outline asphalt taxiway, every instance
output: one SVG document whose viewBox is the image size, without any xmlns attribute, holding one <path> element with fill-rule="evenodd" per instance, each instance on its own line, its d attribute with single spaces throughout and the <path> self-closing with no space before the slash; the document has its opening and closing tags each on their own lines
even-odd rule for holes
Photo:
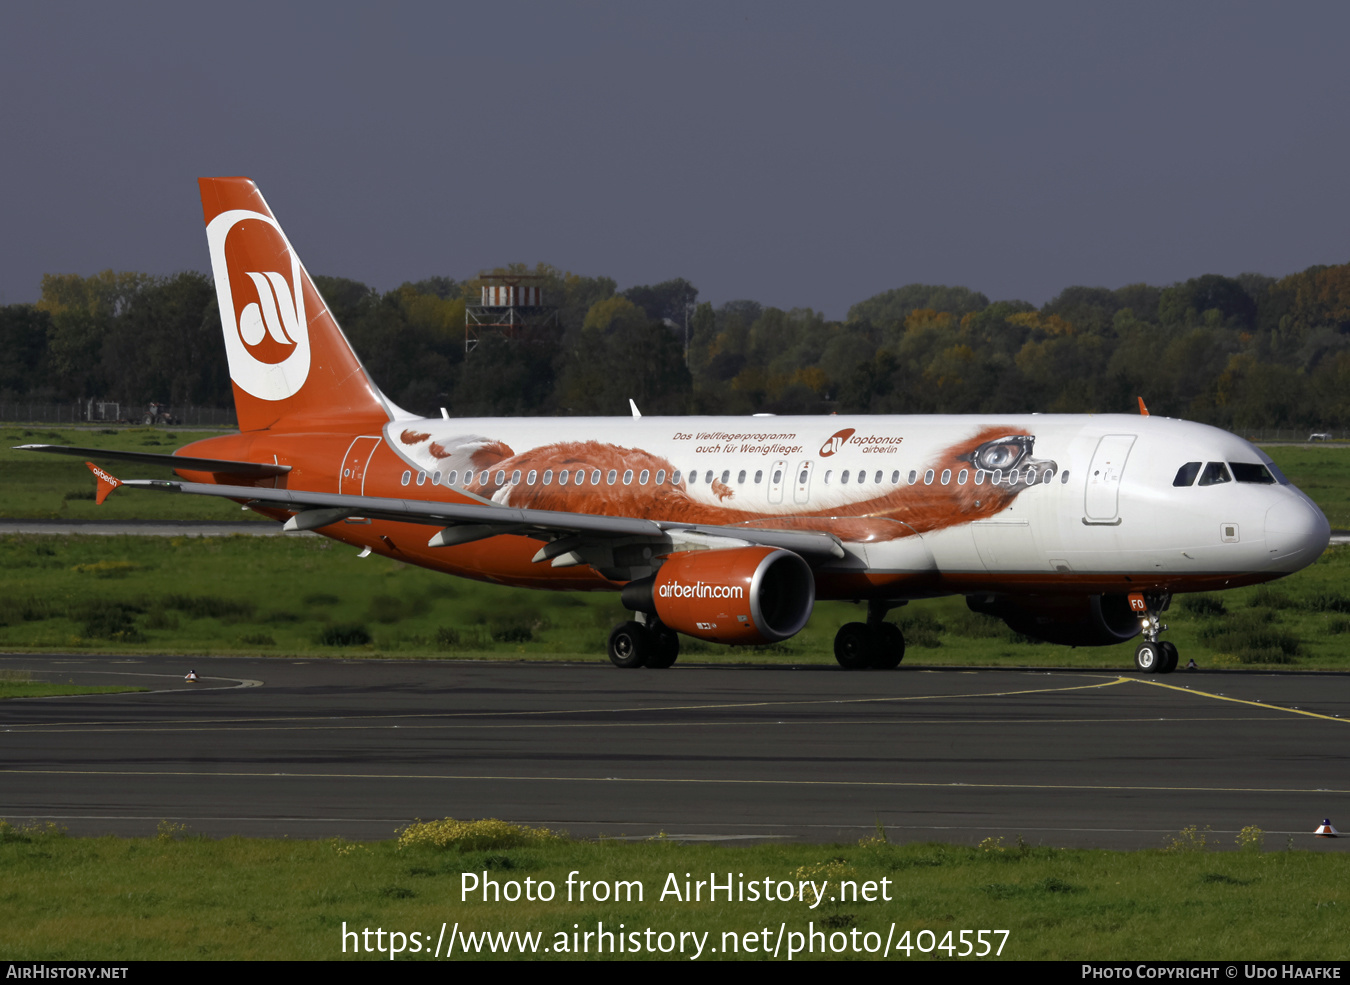
<svg viewBox="0 0 1350 985">
<path fill-rule="evenodd" d="M 892 841 L 935 840 L 973 843 L 989 837 L 1065 846 L 1158 847 L 1192 824 L 1222 848 L 1249 824 L 1265 830 L 1267 846 L 1343 850 L 1350 841 L 1315 839 L 1311 831 L 1325 817 L 1350 829 L 1350 674 L 1179 673 L 1157 678 L 1105 671 L 925 670 L 849 673 L 833 668 L 677 666 L 669 671 L 620 671 L 598 660 L 591 664 L 0 655 L 0 671 L 30 670 L 35 678 L 90 683 L 124 682 L 152 689 L 146 693 L 0 701 L 0 816 L 15 823 L 52 820 L 76 834 L 152 834 L 163 819 L 209 835 L 386 838 L 414 819 L 496 817 L 588 836 L 853 841 L 883 827 Z M 196 685 L 182 679 L 190 667 L 202 678 Z"/>
</svg>

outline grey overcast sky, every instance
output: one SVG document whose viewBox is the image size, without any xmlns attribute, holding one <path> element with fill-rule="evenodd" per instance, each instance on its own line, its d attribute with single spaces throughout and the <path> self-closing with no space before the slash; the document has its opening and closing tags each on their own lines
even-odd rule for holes
<svg viewBox="0 0 1350 985">
<path fill-rule="evenodd" d="M 462 279 L 496 263 L 545 261 L 570 272 L 614 277 L 621 288 L 684 276 L 715 304 L 740 297 L 842 317 L 853 302 L 910 282 L 964 284 L 991 296 L 1043 303 L 1068 285 L 1166 284 L 1204 273 L 1285 273 L 1350 260 L 1349 4 L 1341 3 L 1007 3 L 498 2 L 488 3 L 11 3 L 0 14 L 0 303 L 36 301 L 43 272 L 93 273 L 108 268 L 164 274 L 209 267 L 195 177 L 242 174 L 255 178 L 311 272 L 355 278 L 382 290 L 438 273 Z"/>
</svg>

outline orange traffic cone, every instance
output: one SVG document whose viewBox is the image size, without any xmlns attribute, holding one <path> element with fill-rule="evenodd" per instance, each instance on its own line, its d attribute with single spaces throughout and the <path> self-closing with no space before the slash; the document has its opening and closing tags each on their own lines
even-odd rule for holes
<svg viewBox="0 0 1350 985">
<path fill-rule="evenodd" d="M 1320 837 L 1338 837 L 1339 833 L 1333 826 L 1328 818 L 1323 820 L 1323 822 L 1315 829 L 1314 834 Z"/>
</svg>

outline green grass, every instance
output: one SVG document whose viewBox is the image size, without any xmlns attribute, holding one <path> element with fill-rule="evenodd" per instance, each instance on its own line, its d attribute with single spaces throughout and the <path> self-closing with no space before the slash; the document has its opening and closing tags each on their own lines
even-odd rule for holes
<svg viewBox="0 0 1350 985">
<path fill-rule="evenodd" d="M 1334 529 L 1350 529 L 1350 447 L 1323 444 L 1312 445 L 1271 446 L 1264 449 L 1292 482 L 1315 501 L 1327 517 Z"/>
<path fill-rule="evenodd" d="M 88 686 L 42 682 L 0 682 L 0 699 L 99 694 L 134 692 L 148 690 L 147 688 L 131 686 Z"/>
<path fill-rule="evenodd" d="M 0 650 L 18 652 L 66 651 L 357 656 L 492 659 L 600 660 L 610 629 L 626 617 L 616 593 L 537 592 L 454 578 L 374 555 L 360 559 L 355 549 L 319 538 L 197 537 L 77 537 L 11 535 L 0 537 Z M 1350 669 L 1350 548 L 1337 547 L 1304 571 L 1269 585 L 1204 596 L 1179 596 L 1164 617 L 1183 656 L 1205 668 L 1255 666 L 1310 669 Z M 904 627 L 908 643 L 905 665 L 1052 666 L 1127 669 L 1132 667 L 1133 645 L 1077 649 L 1025 641 L 997 620 L 971 613 L 959 597 L 915 602 L 891 614 Z M 790 640 L 770 647 L 728 648 L 683 637 L 681 661 L 708 663 L 833 663 L 833 637 L 841 624 L 861 618 L 862 608 L 848 603 L 820 603 L 806 629 Z"/>
<path fill-rule="evenodd" d="M 874 838 L 855 845 L 682 845 L 666 840 L 629 842 L 526 838 L 464 839 L 444 847 L 378 842 L 205 839 L 163 822 L 157 839 L 67 838 L 55 829 L 0 826 L 0 862 L 6 918 L 0 925 L 0 950 L 9 960 L 304 959 L 389 959 L 388 953 L 343 953 L 342 929 L 416 933 L 421 952 L 402 955 L 404 960 L 428 960 L 442 929 L 536 933 L 552 948 L 576 929 L 706 933 L 704 960 L 764 954 L 724 954 L 733 934 L 743 949 L 748 935 L 819 932 L 878 948 L 895 928 L 893 943 L 921 940 L 941 959 L 944 935 L 959 949 L 960 930 L 1009 930 L 1001 957 L 1026 960 L 1342 959 L 1350 890 L 1350 856 L 1259 848 L 1260 832 L 1246 831 L 1248 847 L 1239 851 L 1232 836 L 1184 832 L 1156 850 L 1125 852 L 1040 848 L 990 839 L 975 848 L 938 844 L 891 845 Z M 687 872 L 689 883 L 734 875 L 739 884 L 808 880 L 828 884 L 817 907 L 784 890 L 785 900 L 690 900 L 661 894 L 675 884 L 683 898 Z M 484 901 L 481 887 L 464 894 L 465 873 L 479 881 L 554 886 L 553 901 Z M 640 881 L 643 898 L 621 901 L 567 900 L 567 878 L 592 884 Z M 838 899 L 844 880 L 859 885 L 858 901 Z M 865 882 L 873 882 L 871 903 L 860 897 Z"/>
<path fill-rule="evenodd" d="M 136 691 L 148 691 L 146 687 L 113 685 L 99 686 L 88 686 L 57 682 L 33 681 L 31 671 L 0 670 L 0 699 L 95 694 L 120 693 Z"/>
<path fill-rule="evenodd" d="M 147 427 L 95 428 L 84 429 L 8 426 L 0 427 L 0 519 L 86 520 L 253 521 L 265 520 L 251 511 L 245 512 L 232 502 L 197 496 L 111 496 L 101 507 L 94 502 L 95 481 L 80 458 L 15 450 L 13 446 L 25 444 L 53 444 L 169 454 L 186 444 L 226 432 L 184 431 Z M 174 478 L 171 469 L 121 462 L 112 468 L 113 473 L 124 478 Z"/>
</svg>

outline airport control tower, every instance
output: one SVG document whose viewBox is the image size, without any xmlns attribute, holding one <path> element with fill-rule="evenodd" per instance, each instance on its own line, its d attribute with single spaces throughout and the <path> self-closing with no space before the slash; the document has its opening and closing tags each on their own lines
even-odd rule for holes
<svg viewBox="0 0 1350 985">
<path fill-rule="evenodd" d="M 484 273 L 478 275 L 482 281 L 480 304 L 466 306 L 465 353 L 473 352 L 481 338 L 493 332 L 515 340 L 529 340 L 540 330 L 556 330 L 558 326 L 558 309 L 545 303 L 544 291 L 540 283 L 546 279 L 540 275 Z"/>
</svg>

